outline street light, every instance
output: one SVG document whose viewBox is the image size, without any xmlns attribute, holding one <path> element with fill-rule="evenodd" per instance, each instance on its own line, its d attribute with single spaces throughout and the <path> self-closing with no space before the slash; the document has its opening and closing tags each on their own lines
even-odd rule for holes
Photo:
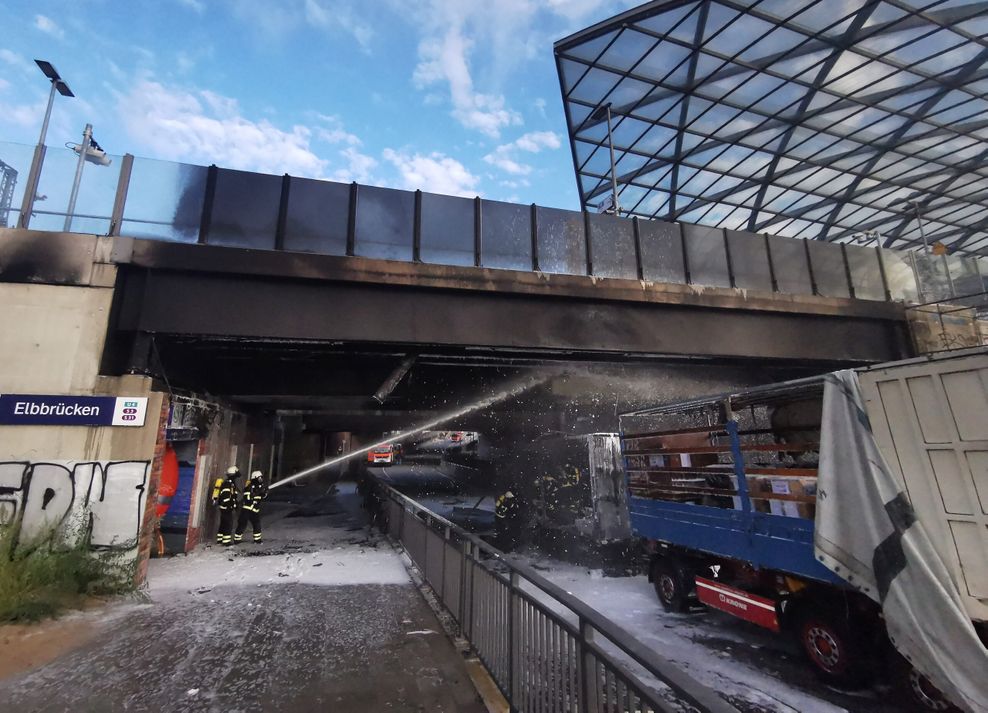
<svg viewBox="0 0 988 713">
<path fill-rule="evenodd" d="M 52 64 L 44 60 L 35 59 L 36 63 L 44 74 L 51 81 L 51 87 L 38 144 L 35 150 L 24 193 L 19 220 L 19 227 L 26 229 L 29 225 L 45 155 L 45 142 L 55 94 L 56 91 L 64 97 L 75 97 L 67 84 L 60 76 Z"/>
<path fill-rule="evenodd" d="M 610 154 L 610 165 L 612 189 L 612 209 L 615 216 L 620 215 L 620 210 L 618 200 L 614 151 L 612 135 L 611 110 L 612 102 L 608 102 L 594 111 L 591 118 L 595 121 L 599 121 L 606 117 L 608 142 Z"/>
</svg>

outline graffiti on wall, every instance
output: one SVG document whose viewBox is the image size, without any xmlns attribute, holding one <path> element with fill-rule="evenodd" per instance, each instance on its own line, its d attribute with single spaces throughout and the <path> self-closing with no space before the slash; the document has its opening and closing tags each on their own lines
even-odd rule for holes
<svg viewBox="0 0 988 713">
<path fill-rule="evenodd" d="M 49 542 L 54 546 L 68 547 L 83 544 L 95 550 L 129 550 L 137 548 L 151 461 L 60 461 L 40 462 L 12 461 L 0 463 L 0 527 L 17 526 L 17 544 L 32 547 Z"/>
</svg>

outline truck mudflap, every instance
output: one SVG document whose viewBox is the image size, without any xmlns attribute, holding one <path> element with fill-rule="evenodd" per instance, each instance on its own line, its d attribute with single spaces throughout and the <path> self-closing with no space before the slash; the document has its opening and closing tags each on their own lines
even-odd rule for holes
<svg viewBox="0 0 988 713">
<path fill-rule="evenodd" d="M 774 632 L 780 632 L 779 618 L 775 601 L 725 584 L 697 576 L 695 579 L 697 596 L 700 602 L 706 605 L 768 629 Z"/>
</svg>

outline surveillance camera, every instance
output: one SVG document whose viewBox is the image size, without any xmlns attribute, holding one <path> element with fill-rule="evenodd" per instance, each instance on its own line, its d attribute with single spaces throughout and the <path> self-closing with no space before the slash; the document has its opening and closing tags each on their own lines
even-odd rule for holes
<svg viewBox="0 0 988 713">
<path fill-rule="evenodd" d="M 107 156 L 104 150 L 90 146 L 87 150 L 85 160 L 96 165 L 108 166 L 113 162 Z M 78 155 L 81 151 L 81 145 L 73 145 L 73 151 Z"/>
</svg>

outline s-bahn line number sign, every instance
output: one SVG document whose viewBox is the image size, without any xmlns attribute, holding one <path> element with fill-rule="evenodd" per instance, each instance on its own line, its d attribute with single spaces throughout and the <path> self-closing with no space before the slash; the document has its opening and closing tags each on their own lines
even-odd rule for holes
<svg viewBox="0 0 988 713">
<path fill-rule="evenodd" d="M 140 427 L 144 425 L 147 408 L 147 397 L 141 397 L 0 394 L 0 425 L 48 425 L 71 426 L 119 426 Z"/>
</svg>

